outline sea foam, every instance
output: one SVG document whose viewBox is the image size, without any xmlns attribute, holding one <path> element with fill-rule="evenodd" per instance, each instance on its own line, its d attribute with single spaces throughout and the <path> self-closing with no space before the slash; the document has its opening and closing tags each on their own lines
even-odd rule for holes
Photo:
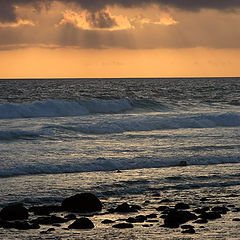
<svg viewBox="0 0 240 240">
<path fill-rule="evenodd" d="M 130 100 L 126 99 L 115 100 L 111 100 L 107 101 L 103 100 L 94 99 L 92 100 L 66 101 L 58 100 L 50 100 L 44 101 L 25 104 L 18 104 L 8 103 L 0 104 L 0 119 L 26 118 L 49 117 L 74 116 L 78 116 L 96 113 L 117 113 L 131 109 L 132 107 Z"/>
</svg>

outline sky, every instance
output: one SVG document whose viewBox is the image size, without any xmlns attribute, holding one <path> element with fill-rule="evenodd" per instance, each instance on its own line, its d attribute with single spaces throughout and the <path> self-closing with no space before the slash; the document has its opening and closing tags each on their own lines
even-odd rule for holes
<svg viewBox="0 0 240 240">
<path fill-rule="evenodd" d="M 240 77 L 240 0 L 234 0 L 55 0 L 0 0 L 0 78 L 72 78 L 131 77 Z"/>
</svg>

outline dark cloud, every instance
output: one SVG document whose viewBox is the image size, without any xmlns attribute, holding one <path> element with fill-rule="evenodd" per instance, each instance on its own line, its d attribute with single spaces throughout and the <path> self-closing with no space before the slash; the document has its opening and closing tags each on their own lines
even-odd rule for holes
<svg viewBox="0 0 240 240">
<path fill-rule="evenodd" d="M 117 26 L 117 25 L 116 21 L 112 18 L 111 17 L 109 13 L 102 11 L 97 12 L 89 13 L 87 16 L 87 20 L 91 27 L 94 28 L 101 28 L 99 29 L 106 28 L 111 28 Z"/>
<path fill-rule="evenodd" d="M 62 2 L 67 4 L 71 3 L 75 3 L 79 5 L 83 8 L 93 12 L 98 11 L 103 9 L 107 6 L 121 6 L 126 8 L 141 7 L 152 4 L 156 4 L 162 7 L 170 7 L 182 9 L 182 10 L 195 11 L 205 8 L 221 10 L 234 10 L 240 8 L 240 0 L 57 0 L 58 2 Z M 49 6 L 53 1 L 49 0 L 0 0 L 0 22 L 12 22 L 16 21 L 15 9 L 14 5 L 30 4 L 34 6 L 35 8 L 39 8 L 41 4 L 45 4 L 45 6 Z"/>
</svg>

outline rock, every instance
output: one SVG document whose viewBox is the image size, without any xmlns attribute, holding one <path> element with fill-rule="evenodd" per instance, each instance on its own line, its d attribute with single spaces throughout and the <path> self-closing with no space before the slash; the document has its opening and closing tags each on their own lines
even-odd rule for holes
<svg viewBox="0 0 240 240">
<path fill-rule="evenodd" d="M 235 218 L 233 219 L 231 220 L 233 221 L 240 221 L 240 218 Z"/>
<path fill-rule="evenodd" d="M 115 221 L 108 219 L 103 220 L 101 223 L 104 224 L 110 224 L 115 222 Z"/>
<path fill-rule="evenodd" d="M 175 205 L 175 209 L 189 209 L 190 208 L 188 204 L 182 203 L 178 203 Z"/>
<path fill-rule="evenodd" d="M 163 199 L 159 202 L 162 203 L 167 203 L 172 201 L 169 199 Z"/>
<path fill-rule="evenodd" d="M 24 221 L 19 221 L 11 222 L 5 221 L 1 221 L 0 223 L 0 227 L 7 228 L 5 229 L 12 228 L 20 230 L 38 229 L 41 227 L 37 224 L 29 224 L 28 222 Z"/>
<path fill-rule="evenodd" d="M 63 199 L 62 206 L 64 210 L 66 210 L 76 212 L 86 213 L 91 212 L 101 211 L 102 209 L 102 204 L 100 200 L 94 195 L 90 193 L 84 193 L 80 194 L 77 194 L 64 200 Z"/>
<path fill-rule="evenodd" d="M 18 220 L 27 219 L 29 215 L 28 212 L 28 210 L 21 204 L 10 204 L 2 209 L 0 213 L 0 218 L 4 220 Z"/>
<path fill-rule="evenodd" d="M 221 214 L 218 212 L 206 212 L 202 213 L 199 217 L 200 218 L 207 219 L 211 219 L 211 220 L 219 218 L 221 218 Z"/>
<path fill-rule="evenodd" d="M 208 220 L 204 218 L 200 218 L 202 219 L 199 219 L 193 222 L 195 223 L 204 224 L 204 223 L 208 223 Z"/>
<path fill-rule="evenodd" d="M 134 204 L 136 205 L 131 205 L 131 209 L 133 210 L 137 210 L 137 211 L 142 209 L 142 207 L 138 205 Z"/>
<path fill-rule="evenodd" d="M 218 206 L 214 207 L 211 209 L 211 211 L 220 213 L 221 214 L 225 214 L 229 211 L 230 211 L 227 207 L 223 206 L 222 207 Z"/>
<path fill-rule="evenodd" d="M 64 218 L 69 220 L 73 220 L 76 219 L 76 215 L 72 214 L 69 214 L 64 217 Z"/>
<path fill-rule="evenodd" d="M 179 164 L 179 166 L 187 166 L 187 162 L 185 161 L 180 161 Z"/>
<path fill-rule="evenodd" d="M 139 215 L 137 216 L 133 218 L 134 217 L 129 217 L 126 221 L 126 222 L 131 223 L 143 223 L 146 219 L 147 221 L 147 217 L 142 215 Z"/>
<path fill-rule="evenodd" d="M 34 206 L 30 208 L 29 207 L 29 212 L 33 212 L 35 216 L 36 215 L 48 215 L 53 212 L 59 212 L 63 210 L 61 206 L 54 205 L 51 205 L 47 206 Z"/>
<path fill-rule="evenodd" d="M 114 211 L 115 212 L 125 213 L 132 212 L 137 212 L 137 209 L 135 207 L 131 207 L 128 203 L 124 203 L 118 206 L 117 207 Z"/>
<path fill-rule="evenodd" d="M 175 228 L 179 227 L 179 225 L 187 222 L 191 220 L 193 220 L 197 219 L 197 216 L 194 214 L 188 211 L 185 211 L 171 210 L 168 214 L 164 220 L 164 226 L 167 227 L 171 228 Z"/>
<path fill-rule="evenodd" d="M 146 220 L 146 222 L 154 223 L 159 222 L 159 220 L 153 219 L 148 219 L 150 220 Z"/>
<path fill-rule="evenodd" d="M 187 229 L 194 228 L 194 226 L 190 225 L 182 225 L 181 228 L 183 229 Z"/>
<path fill-rule="evenodd" d="M 142 227 L 152 227 L 154 225 L 150 224 L 143 224 Z"/>
<path fill-rule="evenodd" d="M 196 214 L 201 214 L 207 211 L 209 211 L 210 208 L 208 207 L 204 207 L 202 208 L 198 208 L 193 210 L 193 212 L 198 213 Z"/>
<path fill-rule="evenodd" d="M 233 212 L 240 212 L 240 208 L 236 208 L 231 211 Z"/>
<path fill-rule="evenodd" d="M 58 217 L 54 215 L 53 216 L 47 217 L 38 217 L 38 218 L 31 221 L 33 223 L 47 225 L 59 223 L 64 223 L 70 220 L 68 219 L 67 219 L 60 217 Z"/>
<path fill-rule="evenodd" d="M 94 228 L 94 224 L 93 223 L 90 219 L 86 218 L 83 217 L 83 218 L 78 219 L 74 221 L 71 225 L 68 226 L 69 229 L 90 229 Z"/>
<path fill-rule="evenodd" d="M 116 224 L 111 227 L 116 228 L 123 229 L 128 228 L 133 228 L 133 224 L 129 223 L 118 223 L 120 224 Z"/>
<path fill-rule="evenodd" d="M 194 228 L 190 228 L 181 232 L 184 234 L 194 234 L 195 232 Z"/>
<path fill-rule="evenodd" d="M 153 213 L 151 214 L 146 215 L 147 218 L 157 218 L 157 214 Z"/>
<path fill-rule="evenodd" d="M 158 211 L 164 211 L 169 209 L 169 207 L 167 206 L 160 206 L 155 209 Z"/>
</svg>

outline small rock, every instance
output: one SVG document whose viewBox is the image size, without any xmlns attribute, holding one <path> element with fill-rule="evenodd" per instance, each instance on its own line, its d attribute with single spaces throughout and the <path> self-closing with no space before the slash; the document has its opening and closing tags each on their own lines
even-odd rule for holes
<svg viewBox="0 0 240 240">
<path fill-rule="evenodd" d="M 116 228 L 122 229 L 129 228 L 133 228 L 134 227 L 133 224 L 129 223 L 121 223 L 114 225 L 111 227 Z"/>
<path fill-rule="evenodd" d="M 214 212 L 217 212 L 221 214 L 225 214 L 229 211 L 230 211 L 227 207 L 223 206 L 222 207 L 218 206 L 215 206 L 217 207 L 213 207 L 211 210 Z"/>
<path fill-rule="evenodd" d="M 185 161 L 180 161 L 179 164 L 179 166 L 187 166 L 187 162 Z"/>
<path fill-rule="evenodd" d="M 133 218 L 134 217 L 129 217 L 126 221 L 126 222 L 133 223 L 141 223 L 145 221 L 146 219 L 147 221 L 147 217 L 142 215 L 138 215 L 140 216 L 137 216 Z"/>
<path fill-rule="evenodd" d="M 115 222 L 115 221 L 108 219 L 103 220 L 101 223 L 104 224 L 110 224 Z"/>
<path fill-rule="evenodd" d="M 164 203 L 171 202 L 171 200 L 169 199 L 163 199 L 158 203 Z"/>
<path fill-rule="evenodd" d="M 73 223 L 67 227 L 70 229 L 90 229 L 94 228 L 94 223 L 93 225 L 92 221 L 87 218 L 81 218 L 76 220 Z"/>
<path fill-rule="evenodd" d="M 205 219 L 209 219 L 213 220 L 214 219 L 221 218 L 221 214 L 218 212 L 206 212 L 202 213 L 199 217 Z"/>
<path fill-rule="evenodd" d="M 31 221 L 33 223 L 47 225 L 59 223 L 64 223 L 70 220 L 60 217 L 58 217 L 54 215 L 53 216 L 47 217 L 38 217 L 38 218 Z"/>
<path fill-rule="evenodd" d="M 168 214 L 164 220 L 164 226 L 167 227 L 171 228 L 175 228 L 179 227 L 179 225 L 187 222 L 191 220 L 193 220 L 197 219 L 197 216 L 194 214 L 188 211 L 185 211 L 171 210 Z"/>
<path fill-rule="evenodd" d="M 233 221 L 240 221 L 240 218 L 235 218 L 233 219 L 231 220 Z"/>
<path fill-rule="evenodd" d="M 69 220 L 73 220 L 76 219 L 76 215 L 74 214 L 69 214 L 64 217 L 64 218 Z"/>
<path fill-rule="evenodd" d="M 203 223 L 208 223 L 208 220 L 204 218 L 202 218 L 197 220 L 193 223 L 205 224 Z"/>
<path fill-rule="evenodd" d="M 125 213 L 132 212 L 137 212 L 137 209 L 136 208 L 132 208 L 128 203 L 124 203 L 118 206 L 117 207 L 114 211 L 115 212 Z"/>
<path fill-rule="evenodd" d="M 188 204 L 184 203 L 178 203 L 175 205 L 175 209 L 189 209 L 190 208 Z"/>
<path fill-rule="evenodd" d="M 146 215 L 147 218 L 157 218 L 157 214 L 153 213 L 151 214 Z"/>
<path fill-rule="evenodd" d="M 194 226 L 190 225 L 182 225 L 181 228 L 183 229 L 187 229 L 194 228 Z"/>
<path fill-rule="evenodd" d="M 154 225 L 150 224 L 143 224 L 142 227 L 152 227 Z"/>
<path fill-rule="evenodd" d="M 29 208 L 29 212 L 33 212 L 35 216 L 36 215 L 48 215 L 53 212 L 61 212 L 63 210 L 61 206 L 55 205 L 49 205 L 47 206 L 34 206 Z"/>
<path fill-rule="evenodd" d="M 164 211 L 169 209 L 169 207 L 167 206 L 160 206 L 155 209 L 158 211 Z"/>
<path fill-rule="evenodd" d="M 195 232 L 196 231 L 192 228 L 190 228 L 181 232 L 184 234 L 194 234 Z"/>
</svg>

